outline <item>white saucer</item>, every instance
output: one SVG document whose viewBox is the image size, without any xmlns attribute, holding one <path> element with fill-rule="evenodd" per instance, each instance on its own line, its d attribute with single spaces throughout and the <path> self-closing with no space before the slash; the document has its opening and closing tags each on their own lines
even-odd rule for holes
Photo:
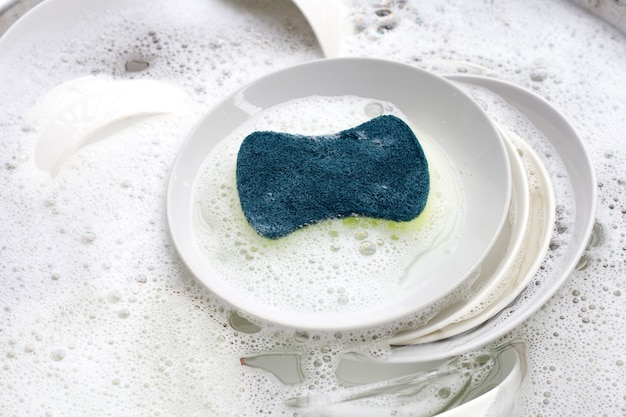
<svg viewBox="0 0 626 417">
<path fill-rule="evenodd" d="M 190 135 L 181 148 L 173 167 L 169 185 L 167 202 L 169 226 L 176 246 L 183 260 L 198 279 L 218 295 L 240 310 L 260 319 L 296 328 L 331 330 L 356 328 L 381 324 L 406 315 L 435 302 L 457 287 L 482 261 L 493 245 L 504 223 L 509 207 L 511 191 L 510 168 L 504 145 L 491 121 L 478 105 L 462 91 L 444 79 L 411 66 L 383 60 L 359 58 L 345 58 L 310 62 L 273 73 L 239 90 L 210 111 Z M 418 283 L 386 301 L 355 311 L 329 312 L 286 310 L 260 302 L 254 295 L 247 294 L 225 281 L 198 246 L 193 224 L 194 189 L 207 157 L 217 144 L 242 125 L 259 116 L 266 110 L 293 100 L 312 96 L 356 96 L 391 103 L 405 115 L 418 136 L 430 138 L 446 152 L 459 172 L 466 203 L 463 227 L 458 236 L 456 247 L 436 254 L 446 258 L 426 273 L 419 268 L 411 267 L 408 280 Z"/>
<path fill-rule="evenodd" d="M 570 227 L 574 232 L 558 259 L 551 259 L 550 278 L 541 281 L 540 291 L 523 291 L 509 307 L 479 327 L 453 337 L 433 342 L 396 347 L 390 361 L 404 362 L 410 360 L 421 362 L 446 358 L 482 347 L 502 337 L 520 325 L 552 297 L 574 269 L 587 245 L 595 219 L 596 199 L 597 195 L 595 173 L 588 154 L 582 141 L 564 116 L 542 98 L 520 87 L 504 81 L 479 76 L 465 75 L 450 75 L 447 79 L 473 86 L 483 87 L 496 94 L 518 110 L 540 131 L 545 135 L 546 139 L 559 155 L 571 183 L 571 193 L 576 208 L 571 219 Z"/>
</svg>

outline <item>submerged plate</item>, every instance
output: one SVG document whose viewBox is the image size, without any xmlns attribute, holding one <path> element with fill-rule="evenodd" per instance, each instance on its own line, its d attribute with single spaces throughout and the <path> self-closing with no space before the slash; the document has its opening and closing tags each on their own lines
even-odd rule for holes
<svg viewBox="0 0 626 417">
<path fill-rule="evenodd" d="M 440 417 L 466 417 L 464 416 L 481 417 L 510 416 L 515 411 L 517 402 L 519 398 L 519 392 L 523 382 L 526 372 L 526 359 L 523 345 L 516 348 L 509 348 L 503 351 L 496 360 L 496 365 L 488 382 L 493 388 L 481 395 L 467 402 L 437 415 Z"/>
<path fill-rule="evenodd" d="M 506 309 L 506 314 L 502 315 L 504 306 L 499 306 L 500 310 L 499 314 L 481 326 L 456 336 L 434 342 L 396 347 L 390 361 L 402 362 L 407 360 L 428 361 L 449 357 L 479 348 L 502 337 L 524 322 L 553 296 L 573 271 L 588 244 L 595 218 L 596 200 L 596 186 L 595 173 L 588 154 L 582 141 L 565 117 L 543 99 L 529 91 L 504 81 L 479 76 L 465 75 L 446 76 L 454 81 L 484 88 L 494 93 L 518 110 L 543 134 L 559 155 L 571 183 L 575 208 L 571 223 L 572 236 L 559 257 L 552 262 L 549 278 L 542 281 L 540 291 L 523 291 Z"/>
<path fill-rule="evenodd" d="M 168 190 L 168 221 L 175 244 L 183 260 L 200 281 L 222 298 L 244 312 L 261 319 L 280 324 L 305 329 L 344 329 L 375 325 L 395 319 L 431 304 L 458 286 L 481 262 L 491 248 L 503 225 L 509 208 L 511 185 L 508 157 L 503 143 L 490 119 L 467 94 L 443 78 L 407 65 L 375 59 L 347 58 L 317 61 L 289 68 L 266 76 L 235 93 L 209 112 L 190 135 L 182 147 L 173 167 Z M 200 247 L 194 225 L 194 191 L 207 158 L 217 145 L 242 125 L 264 115 L 264 111 L 300 98 L 321 97 L 335 97 L 356 96 L 393 104 L 406 117 L 418 136 L 430 138 L 445 152 L 459 173 L 465 204 L 463 226 L 456 241 L 456 246 L 447 252 L 445 260 L 438 262 L 436 268 L 425 273 L 411 270 L 413 285 L 392 299 L 354 311 L 296 311 L 265 303 L 226 281 Z M 272 286 L 267 282 L 260 282 L 259 286 Z"/>
</svg>

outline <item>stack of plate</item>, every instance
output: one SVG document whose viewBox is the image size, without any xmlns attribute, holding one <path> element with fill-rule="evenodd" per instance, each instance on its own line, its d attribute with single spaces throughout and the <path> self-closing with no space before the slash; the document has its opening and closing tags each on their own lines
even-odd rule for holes
<svg viewBox="0 0 626 417">
<path fill-rule="evenodd" d="M 209 112 L 187 139 L 173 167 L 168 194 L 168 219 L 175 243 L 184 261 L 199 280 L 230 304 L 254 318 L 300 329 L 336 330 L 360 328 L 392 323 L 408 316 L 428 311 L 434 313 L 426 323 L 396 335 L 390 342 L 395 345 L 422 344 L 452 337 L 477 327 L 497 314 L 522 292 L 539 267 L 548 249 L 554 224 L 555 202 L 550 177 L 537 154 L 525 141 L 506 129 L 496 126 L 491 119 L 462 88 L 445 79 L 408 65 L 374 59 L 346 58 L 311 62 L 271 74 L 238 91 Z M 392 300 L 355 311 L 297 311 L 267 305 L 235 288 L 223 279 L 199 247 L 193 223 L 194 189 L 208 156 L 221 141 L 239 127 L 264 114 L 266 110 L 308 96 L 356 96 L 392 103 L 405 115 L 419 137 L 431 137 L 447 154 L 460 174 L 465 201 L 465 216 L 455 246 L 447 248 L 446 256 L 438 255 L 436 267 L 407 269 L 412 285 Z M 572 270 L 574 260 L 584 249 L 585 238 L 589 232 L 594 203 L 587 203 L 580 214 L 580 230 L 571 246 L 574 254 L 564 268 L 564 274 Z M 587 179 L 594 176 L 581 143 L 571 129 L 562 133 L 567 136 L 587 178 L 580 185 L 582 193 L 594 193 Z M 483 345 L 504 333 L 496 330 L 472 343 Z M 474 77 L 457 77 L 454 81 L 476 83 L 496 81 Z M 452 354 L 452 350 L 439 348 L 440 356 Z M 569 126 L 557 117 L 549 122 Z M 521 100 L 541 100 L 531 95 Z M 524 318 L 539 306 L 534 304 Z"/>
</svg>

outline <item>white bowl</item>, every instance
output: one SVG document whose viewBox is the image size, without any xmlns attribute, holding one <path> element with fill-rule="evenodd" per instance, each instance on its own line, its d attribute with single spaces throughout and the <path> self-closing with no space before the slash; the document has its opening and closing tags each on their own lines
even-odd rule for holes
<svg viewBox="0 0 626 417">
<path fill-rule="evenodd" d="M 417 68 L 394 62 L 373 59 L 347 58 L 311 62 L 279 71 L 264 77 L 236 92 L 214 108 L 202 119 L 183 145 L 174 164 L 169 184 L 167 203 L 169 224 L 175 244 L 183 260 L 197 278 L 216 294 L 241 311 L 262 320 L 302 329 L 338 330 L 376 325 L 396 319 L 429 305 L 443 297 L 463 282 L 482 261 L 491 248 L 503 225 L 508 211 L 511 193 L 510 169 L 505 147 L 496 129 L 481 108 L 467 95 L 447 80 Z M 356 96 L 393 104 L 403 114 L 418 136 L 431 138 L 448 156 L 459 173 L 465 201 L 464 219 L 454 247 L 448 247 L 441 253 L 425 253 L 423 257 L 436 259 L 431 268 L 412 268 L 408 273 L 413 284 L 393 298 L 352 311 L 309 311 L 271 305 L 227 281 L 199 245 L 194 223 L 195 188 L 210 154 L 218 144 L 235 130 L 263 115 L 267 110 L 294 100 L 313 96 L 335 97 Z M 260 282 L 261 287 L 275 284 Z"/>
</svg>

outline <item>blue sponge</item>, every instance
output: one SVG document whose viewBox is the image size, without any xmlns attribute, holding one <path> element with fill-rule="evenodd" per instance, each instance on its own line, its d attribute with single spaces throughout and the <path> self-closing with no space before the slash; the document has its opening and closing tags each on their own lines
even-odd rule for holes
<svg viewBox="0 0 626 417">
<path fill-rule="evenodd" d="M 405 122 L 395 116 L 383 115 L 350 129 L 332 135 L 308 136 L 265 131 L 254 132 L 245 138 L 238 152 L 236 174 L 237 187 L 242 208 L 247 221 L 258 234 L 273 239 L 282 237 L 304 226 L 327 219 L 355 215 L 398 221 L 408 221 L 417 217 L 425 208 L 430 186 L 428 164 L 422 148 L 413 132 Z"/>
</svg>

